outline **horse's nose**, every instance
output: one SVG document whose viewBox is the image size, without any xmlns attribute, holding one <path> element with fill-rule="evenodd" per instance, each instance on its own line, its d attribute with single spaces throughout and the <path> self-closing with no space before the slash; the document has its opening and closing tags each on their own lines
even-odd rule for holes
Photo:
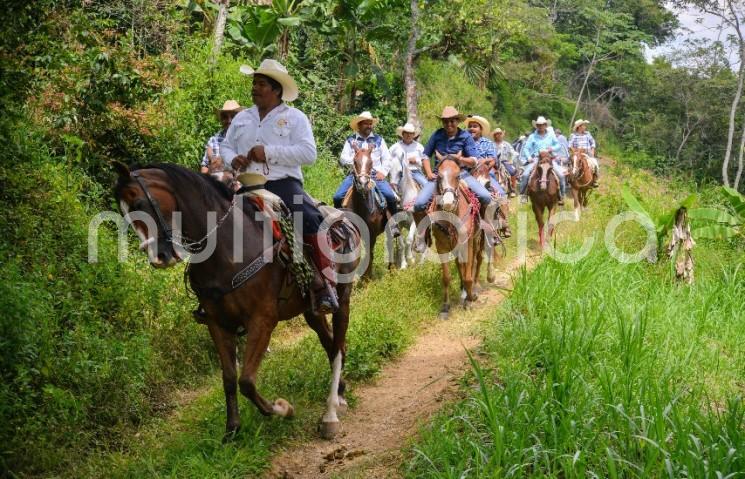
<svg viewBox="0 0 745 479">
<path fill-rule="evenodd" d="M 454 202 L 454 195 L 452 192 L 448 191 L 443 196 L 443 205 L 445 208 L 449 208 L 453 206 Z"/>
</svg>

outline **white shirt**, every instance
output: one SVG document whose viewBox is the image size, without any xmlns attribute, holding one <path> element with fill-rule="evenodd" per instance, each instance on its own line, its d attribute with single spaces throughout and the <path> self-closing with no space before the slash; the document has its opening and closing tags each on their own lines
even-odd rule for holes
<svg viewBox="0 0 745 479">
<path fill-rule="evenodd" d="M 397 162 L 402 165 L 407 165 L 411 171 L 422 169 L 422 161 L 424 157 L 423 153 L 424 149 L 423 145 L 416 141 L 413 141 L 409 144 L 404 143 L 403 140 L 400 140 L 392 146 L 389 151 L 392 161 Z M 409 159 L 413 157 L 416 161 L 416 163 L 410 163 Z"/>
<path fill-rule="evenodd" d="M 373 161 L 373 170 L 387 176 L 391 166 L 390 154 L 385 141 L 382 137 L 380 147 L 373 149 L 371 156 Z M 349 141 L 345 140 L 343 149 L 340 156 L 340 161 L 342 165 L 353 165 L 355 153 Z M 374 135 L 374 132 L 366 137 L 362 137 L 359 133 L 354 135 L 354 140 L 360 149 L 367 149 L 367 139 Z"/>
<path fill-rule="evenodd" d="M 244 171 L 262 174 L 270 181 L 291 177 L 303 181 L 301 165 L 309 165 L 315 162 L 317 155 L 316 146 L 310 122 L 304 113 L 297 109 L 282 103 L 273 109 L 260 121 L 258 108 L 254 106 L 239 113 L 233 120 L 221 145 L 221 155 L 225 163 L 232 165 L 233 158 L 239 154 L 246 155 L 255 145 L 264 145 L 268 173 L 266 173 L 264 164 L 252 162 Z"/>
<path fill-rule="evenodd" d="M 503 140 L 499 143 L 495 142 L 496 149 L 500 154 L 500 161 L 506 161 L 509 163 L 514 163 L 513 160 L 516 155 L 515 150 L 509 142 Z"/>
</svg>

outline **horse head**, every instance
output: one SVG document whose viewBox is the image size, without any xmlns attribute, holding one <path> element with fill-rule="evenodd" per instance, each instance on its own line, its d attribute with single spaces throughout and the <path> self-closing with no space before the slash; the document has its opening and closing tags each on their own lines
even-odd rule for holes
<svg viewBox="0 0 745 479">
<path fill-rule="evenodd" d="M 572 160 L 572 175 L 579 176 L 581 172 L 580 168 L 582 165 L 582 160 L 587 158 L 587 150 L 584 148 L 579 148 L 573 151 Z"/>
<path fill-rule="evenodd" d="M 551 154 L 551 150 L 542 150 L 539 154 L 539 158 L 538 162 L 537 167 L 540 171 L 539 188 L 541 191 L 545 191 L 547 189 L 549 180 L 549 174 L 553 168 Z"/>
<path fill-rule="evenodd" d="M 366 197 L 368 191 L 374 187 L 374 182 L 372 176 L 372 168 L 373 164 L 372 157 L 372 153 L 374 149 L 374 145 L 371 145 L 367 148 L 360 148 L 353 144 L 353 147 L 355 154 L 353 162 L 353 173 L 355 184 L 355 188 Z"/>
<path fill-rule="evenodd" d="M 178 204 L 175 193 L 165 172 L 156 168 L 139 169 L 132 171 L 122 163 L 116 162 L 114 164 L 119 176 L 115 192 L 115 197 L 121 210 L 141 240 L 139 249 L 147 252 L 149 261 L 152 266 L 158 268 L 164 268 L 172 266 L 182 259 L 174 247 L 171 227 L 173 214 L 177 209 Z"/>
<path fill-rule="evenodd" d="M 438 170 L 438 189 L 441 196 L 441 206 L 444 211 L 453 212 L 456 210 L 458 197 L 460 169 L 459 161 L 462 157 L 462 153 L 443 155 L 436 151 L 435 153 L 439 163 Z"/>
</svg>

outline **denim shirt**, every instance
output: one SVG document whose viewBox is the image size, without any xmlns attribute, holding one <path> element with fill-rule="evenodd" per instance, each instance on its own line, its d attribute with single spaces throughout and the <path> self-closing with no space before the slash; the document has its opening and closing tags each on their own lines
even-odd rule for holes
<svg viewBox="0 0 745 479">
<path fill-rule="evenodd" d="M 453 138 L 448 138 L 447 134 L 443 128 L 436 130 L 432 135 L 424 148 L 424 156 L 431 158 L 435 151 L 439 151 L 442 154 L 456 154 L 462 151 L 464 156 L 479 158 L 480 152 L 470 133 L 459 128 Z M 436 160 L 434 170 L 436 170 L 439 162 Z"/>
</svg>

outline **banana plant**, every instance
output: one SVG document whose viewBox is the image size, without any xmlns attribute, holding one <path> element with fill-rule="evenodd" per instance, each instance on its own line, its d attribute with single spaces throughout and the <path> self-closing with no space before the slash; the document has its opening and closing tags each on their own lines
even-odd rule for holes
<svg viewBox="0 0 745 479">
<path fill-rule="evenodd" d="M 662 251 L 666 237 L 673 227 L 675 222 L 676 215 L 681 208 L 689 209 L 689 216 L 692 207 L 697 198 L 697 194 L 691 194 L 681 202 L 673 208 L 658 215 L 654 215 L 649 212 L 635 196 L 628 187 L 624 186 L 622 190 L 622 196 L 628 207 L 633 211 L 649 218 L 654 225 L 657 243 L 657 252 Z"/>
<path fill-rule="evenodd" d="M 729 202 L 732 209 L 732 213 L 716 208 L 700 208 L 689 211 L 689 218 L 690 218 L 705 225 L 694 229 L 692 233 L 695 239 L 728 239 L 745 233 L 745 197 L 736 190 L 725 186 L 726 187 L 722 187 L 722 192 Z"/>
</svg>

